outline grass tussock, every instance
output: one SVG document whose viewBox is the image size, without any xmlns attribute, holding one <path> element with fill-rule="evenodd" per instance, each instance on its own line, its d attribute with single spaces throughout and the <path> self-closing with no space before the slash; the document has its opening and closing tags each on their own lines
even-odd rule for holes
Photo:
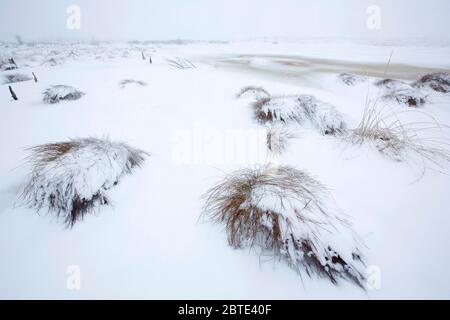
<svg viewBox="0 0 450 320">
<path fill-rule="evenodd" d="M 355 74 L 347 73 L 342 73 L 338 75 L 338 78 L 345 84 L 349 86 L 354 86 L 356 85 L 367 81 L 367 77 Z"/>
<path fill-rule="evenodd" d="M 79 99 L 86 94 L 82 92 L 71 86 L 61 85 L 57 85 L 47 88 L 43 93 L 43 103 L 54 104 L 58 103 L 62 101 L 73 101 Z"/>
<path fill-rule="evenodd" d="M 124 79 L 119 82 L 119 87 L 122 89 L 130 85 L 139 86 L 147 86 L 147 83 L 143 81 L 130 79 Z"/>
<path fill-rule="evenodd" d="M 347 280 L 363 288 L 365 279 L 362 270 L 364 266 L 360 243 L 348 222 L 333 205 L 333 201 L 326 187 L 305 172 L 286 166 L 273 168 L 267 167 L 240 170 L 228 175 L 205 194 L 204 216 L 216 223 L 224 224 L 229 245 L 236 249 L 247 248 L 256 248 L 265 253 L 282 258 L 301 275 L 315 276 L 327 279 L 337 285 L 340 279 Z"/>
<path fill-rule="evenodd" d="M 132 147 L 124 143 L 111 142 L 107 139 L 87 138 L 83 139 L 74 139 L 66 142 L 52 143 L 35 146 L 28 149 L 30 153 L 27 159 L 27 164 L 32 168 L 28 179 L 18 200 L 18 204 L 34 209 L 38 212 L 45 211 L 56 214 L 56 216 L 62 218 L 68 227 L 73 227 L 76 222 L 82 220 L 86 214 L 93 212 L 101 206 L 110 204 L 107 191 L 118 184 L 123 176 L 131 174 L 135 168 L 140 167 L 143 163 L 147 154 L 143 151 Z"/>
<path fill-rule="evenodd" d="M 254 117 L 259 123 L 266 124 L 286 124 L 294 122 L 302 126 L 308 124 L 324 135 L 341 135 L 345 133 L 347 129 L 347 125 L 343 119 L 343 115 L 333 106 L 317 99 L 313 96 L 305 95 L 296 95 L 292 96 L 282 96 L 263 98 L 253 103 Z"/>
<path fill-rule="evenodd" d="M 412 85 L 415 87 L 422 88 L 427 87 L 435 91 L 443 93 L 449 93 L 450 91 L 450 74 L 449 74 L 445 72 L 438 72 L 440 73 L 435 73 L 426 75 L 421 78 Z"/>
<path fill-rule="evenodd" d="M 9 84 L 26 81 L 32 80 L 33 79 L 29 76 L 25 74 L 19 73 L 15 73 L 11 74 L 8 74 L 3 76 L 3 83 L 5 84 Z"/>
</svg>

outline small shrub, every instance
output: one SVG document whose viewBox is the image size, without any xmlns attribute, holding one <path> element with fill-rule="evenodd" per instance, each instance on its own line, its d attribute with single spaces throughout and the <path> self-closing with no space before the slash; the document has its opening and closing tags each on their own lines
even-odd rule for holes
<svg viewBox="0 0 450 320">
<path fill-rule="evenodd" d="M 30 177 L 19 198 L 19 204 L 32 208 L 38 211 L 45 210 L 62 218 L 67 226 L 71 227 L 88 213 L 92 212 L 101 206 L 110 204 L 107 193 L 109 189 L 118 184 L 123 176 L 132 173 L 133 169 L 142 165 L 146 153 L 123 143 L 116 143 L 105 139 L 88 138 L 84 139 L 76 139 L 66 142 L 43 144 L 28 149 L 31 153 L 27 160 L 31 167 Z"/>
<path fill-rule="evenodd" d="M 264 167 L 256 169 L 243 169 L 228 175 L 205 194 L 206 202 L 203 214 L 214 222 L 224 224 L 227 233 L 229 245 L 236 249 L 247 248 L 258 248 L 263 253 L 270 253 L 283 259 L 295 270 L 301 274 L 326 278 L 336 285 L 340 279 L 348 280 L 363 288 L 364 278 L 362 270 L 364 266 L 360 243 L 347 220 L 334 208 L 333 201 L 326 187 L 303 171 L 284 166 L 277 168 Z"/>
</svg>

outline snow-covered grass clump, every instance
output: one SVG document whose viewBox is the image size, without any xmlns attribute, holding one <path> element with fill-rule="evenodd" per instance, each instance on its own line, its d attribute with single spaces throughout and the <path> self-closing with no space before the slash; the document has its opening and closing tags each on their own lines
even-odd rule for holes
<svg viewBox="0 0 450 320">
<path fill-rule="evenodd" d="M 0 57 L 0 70 L 4 71 L 8 71 L 18 69 L 18 67 L 14 59 L 12 58 L 8 58 Z"/>
<path fill-rule="evenodd" d="M 450 91 L 450 74 L 449 74 L 445 72 L 439 72 L 441 73 L 437 73 L 429 74 L 424 76 L 413 84 L 413 86 L 420 88 L 422 88 L 426 87 L 438 92 L 445 93 L 449 93 Z"/>
<path fill-rule="evenodd" d="M 146 82 L 137 80 L 129 79 L 125 79 L 119 82 L 119 87 L 123 89 L 124 88 L 130 85 L 137 86 L 146 86 L 147 84 Z"/>
<path fill-rule="evenodd" d="M 357 84 L 362 83 L 367 81 L 367 77 L 355 74 L 347 73 L 342 73 L 338 75 L 338 78 L 345 84 L 349 86 L 353 86 Z"/>
<path fill-rule="evenodd" d="M 43 102 L 52 104 L 57 103 L 62 101 L 77 100 L 81 98 L 84 94 L 84 93 L 71 86 L 61 85 L 57 85 L 47 88 L 43 93 Z"/>
<path fill-rule="evenodd" d="M 411 107 L 419 107 L 425 104 L 427 100 L 427 96 L 421 92 L 418 88 L 414 87 L 407 83 L 399 80 L 389 79 L 385 79 L 378 81 L 374 84 L 379 87 L 384 91 L 382 95 L 382 99 L 386 101 L 392 101 Z"/>
<path fill-rule="evenodd" d="M 19 82 L 32 80 L 33 79 L 29 76 L 25 74 L 19 73 L 11 73 L 13 74 L 8 74 L 3 76 L 4 80 L 3 83 L 7 84 L 10 83 L 14 83 Z"/>
<path fill-rule="evenodd" d="M 307 95 L 295 95 L 291 96 L 281 96 L 265 98 L 256 101 L 253 105 L 255 117 L 258 122 L 266 124 L 295 122 L 301 125 L 309 123 L 322 134 L 327 135 L 338 135 L 346 132 L 347 125 L 343 119 L 343 115 L 333 106 L 317 99 L 313 96 Z"/>
<path fill-rule="evenodd" d="M 31 154 L 28 159 L 31 169 L 30 180 L 26 183 L 18 203 L 39 211 L 45 210 L 63 218 L 67 226 L 71 227 L 88 213 L 103 205 L 109 205 L 110 201 L 107 196 L 107 190 L 118 184 L 124 175 L 131 174 L 134 168 L 141 166 L 145 159 L 146 153 L 123 143 L 112 142 L 107 139 L 87 138 L 83 139 L 75 139 L 65 142 L 44 144 L 30 148 Z"/>
<path fill-rule="evenodd" d="M 340 279 L 348 280 L 364 288 L 363 261 L 361 244 L 349 223 L 336 207 L 326 187 L 305 172 L 286 166 L 281 167 L 264 167 L 256 169 L 244 169 L 228 175 L 207 193 L 204 213 L 213 221 L 225 225 L 229 244 L 234 248 L 259 248 L 262 253 L 269 253 L 282 258 L 294 269 L 301 274 L 305 273 L 311 277 L 315 275 L 329 280 L 336 285 Z"/>
<path fill-rule="evenodd" d="M 236 94 L 236 98 L 251 98 L 257 101 L 263 99 L 271 98 L 270 97 L 270 93 L 269 95 L 268 91 L 261 87 L 251 86 L 247 86 L 243 88 Z"/>
<path fill-rule="evenodd" d="M 425 104 L 427 100 L 427 96 L 420 91 L 416 89 L 410 88 L 402 88 L 400 89 L 390 90 L 381 97 L 385 100 L 392 101 L 396 101 L 397 103 L 406 105 L 410 107 L 419 107 Z"/>
</svg>

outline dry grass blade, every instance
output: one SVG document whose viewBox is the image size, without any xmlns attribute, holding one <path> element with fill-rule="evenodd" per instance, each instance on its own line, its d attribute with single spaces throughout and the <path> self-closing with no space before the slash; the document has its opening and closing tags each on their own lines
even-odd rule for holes
<svg viewBox="0 0 450 320">
<path fill-rule="evenodd" d="M 383 154 L 398 161 L 405 161 L 419 158 L 422 163 L 429 162 L 442 168 L 444 162 L 450 162 L 450 155 L 448 138 L 444 135 L 444 129 L 448 129 L 448 126 L 439 124 L 436 120 L 423 112 L 415 111 L 409 111 L 426 115 L 428 116 L 429 121 L 417 122 L 403 122 L 399 119 L 399 115 L 408 111 L 397 112 L 369 105 L 365 109 L 363 116 L 357 128 L 353 129 L 347 138 L 351 143 L 359 145 L 366 142 L 374 144 L 379 151 Z"/>
<path fill-rule="evenodd" d="M 177 57 L 173 59 L 166 59 L 166 60 L 171 67 L 178 69 L 196 69 L 196 66 L 190 61 L 186 59 L 178 57 Z"/>
</svg>

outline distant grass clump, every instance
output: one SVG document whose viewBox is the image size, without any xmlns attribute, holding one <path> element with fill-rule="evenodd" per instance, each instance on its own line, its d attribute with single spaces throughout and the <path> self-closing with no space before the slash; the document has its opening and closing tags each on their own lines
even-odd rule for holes
<svg viewBox="0 0 450 320">
<path fill-rule="evenodd" d="M 0 57 L 0 70 L 4 71 L 8 71 L 18 69 L 18 66 L 15 61 L 14 58 L 4 58 Z"/>
<path fill-rule="evenodd" d="M 71 101 L 80 99 L 85 93 L 82 92 L 71 86 L 61 85 L 56 85 L 48 88 L 43 92 L 43 102 L 47 103 L 52 104 L 58 103 L 62 101 Z"/>
<path fill-rule="evenodd" d="M 347 126 L 343 119 L 342 114 L 333 106 L 317 99 L 313 96 L 307 95 L 295 95 L 291 96 L 282 96 L 263 98 L 255 102 L 253 105 L 255 119 L 262 124 L 286 124 L 292 122 L 302 125 L 309 123 L 322 134 L 327 135 L 340 135 L 345 133 Z"/>
<path fill-rule="evenodd" d="M 146 82 L 137 80 L 129 79 L 125 79 L 119 82 L 119 87 L 123 89 L 124 88 L 130 85 L 141 86 L 146 86 L 147 84 Z"/>
<path fill-rule="evenodd" d="M 382 79 L 374 84 L 379 87 L 384 89 L 382 99 L 386 101 L 392 101 L 411 107 L 419 107 L 424 105 L 427 101 L 427 96 L 423 94 L 420 90 L 412 86 L 405 82 L 399 80 L 389 79 Z"/>
<path fill-rule="evenodd" d="M 434 120 L 421 122 L 401 122 L 398 117 L 399 114 L 392 111 L 386 111 L 382 108 L 368 105 L 365 110 L 362 118 L 357 128 L 353 129 L 347 138 L 354 144 L 359 145 L 366 143 L 372 143 L 380 152 L 388 157 L 398 161 L 406 161 L 410 159 L 418 159 L 422 162 L 428 161 L 441 167 L 441 162 L 450 162 L 450 156 L 448 139 L 441 135 L 442 130 L 449 127 L 440 124 Z"/>
<path fill-rule="evenodd" d="M 353 86 L 363 82 L 367 81 L 367 77 L 355 74 L 347 73 L 342 73 L 338 75 L 338 78 L 345 84 L 349 86 Z"/>
<path fill-rule="evenodd" d="M 391 90 L 381 97 L 385 100 L 396 101 L 397 103 L 406 105 L 410 107 L 418 107 L 422 106 L 427 102 L 427 98 L 424 94 L 417 90 L 403 88 L 401 89 Z"/>
<path fill-rule="evenodd" d="M 8 74 L 3 76 L 4 80 L 3 82 L 4 84 L 8 84 L 26 81 L 32 80 L 32 77 L 29 76 L 25 74 L 19 73 L 14 73 L 12 74 Z"/>
<path fill-rule="evenodd" d="M 270 98 L 270 93 L 269 95 L 268 91 L 261 87 L 251 86 L 245 86 L 247 87 L 243 87 L 236 95 L 236 98 L 245 98 L 249 97 L 255 99 L 253 100 L 258 100 Z"/>
<path fill-rule="evenodd" d="M 445 72 L 439 72 L 441 73 L 437 73 L 429 74 L 424 76 L 413 84 L 413 86 L 420 88 L 428 87 L 429 88 L 435 91 L 443 93 L 449 93 L 450 91 L 450 74 L 449 74 Z"/>
<path fill-rule="evenodd" d="M 110 204 L 107 191 L 118 184 L 123 176 L 132 173 L 135 168 L 141 166 L 147 153 L 123 143 L 112 142 L 107 139 L 86 138 L 84 139 L 75 139 L 64 142 L 44 144 L 33 147 L 29 149 L 31 153 L 27 159 L 28 163 L 31 167 L 30 176 L 18 200 L 18 204 L 33 208 L 37 211 L 45 210 L 62 218 L 68 227 L 73 227 L 76 222 L 83 219 L 86 214 L 92 212 L 101 206 Z"/>
<path fill-rule="evenodd" d="M 274 168 L 267 167 L 240 170 L 228 175 L 207 192 L 204 214 L 208 219 L 225 226 L 229 245 L 236 249 L 247 248 L 258 248 L 262 254 L 270 254 L 283 259 L 301 275 L 304 273 L 311 277 L 315 276 L 327 279 L 337 285 L 340 279 L 349 281 L 363 288 L 365 279 L 363 273 L 364 266 L 360 243 L 348 222 L 333 205 L 333 201 L 326 187 L 305 172 L 286 166 Z"/>
</svg>

